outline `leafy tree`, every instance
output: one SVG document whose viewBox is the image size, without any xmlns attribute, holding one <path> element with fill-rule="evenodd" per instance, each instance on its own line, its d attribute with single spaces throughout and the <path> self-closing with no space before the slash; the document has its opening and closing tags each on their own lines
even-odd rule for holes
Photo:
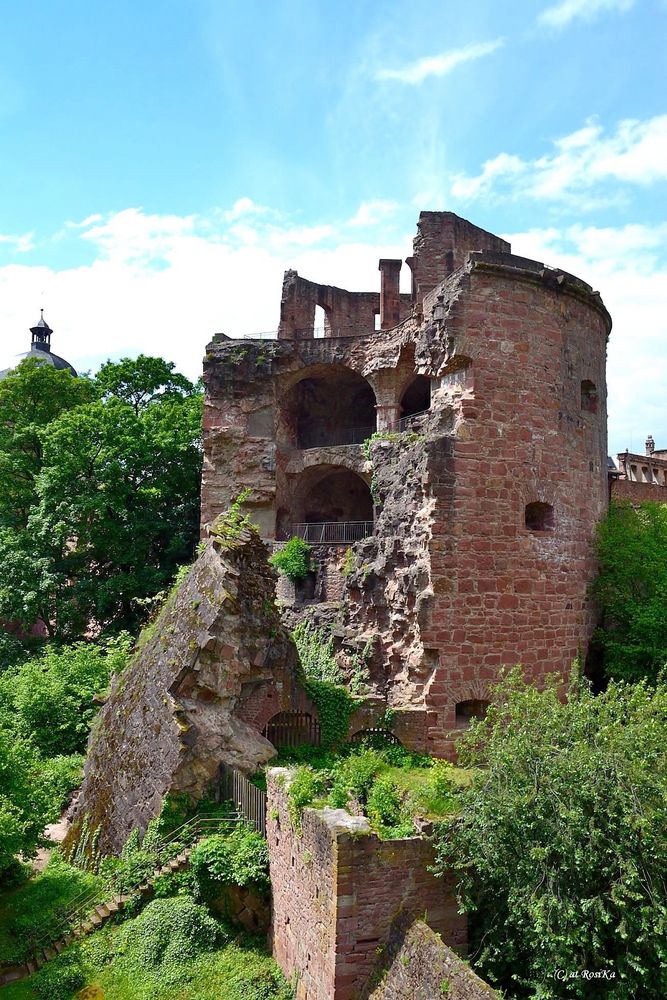
<svg viewBox="0 0 667 1000">
<path fill-rule="evenodd" d="M 81 753 L 85 748 L 90 725 L 96 709 L 92 696 L 105 690 L 112 674 L 121 671 L 125 665 L 132 640 L 127 634 L 100 645 L 85 642 L 64 648 L 48 647 L 43 654 L 8 670 L 0 678 L 0 725 L 15 732 L 21 739 L 30 739 L 42 755 L 49 757 Z"/>
<path fill-rule="evenodd" d="M 525 684 L 518 669 L 500 684 L 484 721 L 474 723 L 459 745 L 461 762 L 479 769 L 471 788 L 462 790 L 460 818 L 438 827 L 438 871 L 458 874 L 460 899 L 474 920 L 473 960 L 487 979 L 505 988 L 512 997 L 550 998 L 563 997 L 659 998 L 667 994 L 667 686 L 612 684 L 596 698 L 583 683 L 574 683 L 564 701 L 556 678 L 541 691 Z M 587 974 L 611 972 L 615 978 L 583 978 Z M 558 969 L 574 978 L 553 978 Z"/>
<path fill-rule="evenodd" d="M 93 400 L 95 393 L 92 383 L 86 378 L 75 378 L 68 370 L 60 371 L 29 357 L 0 382 L 0 526 L 16 528 L 25 527 L 31 507 L 36 500 L 35 481 L 42 467 L 43 451 L 41 431 L 61 413 Z"/>
<path fill-rule="evenodd" d="M 189 380 L 175 371 L 175 365 L 160 358 L 151 357 L 141 354 L 135 359 L 125 358 L 118 362 L 108 362 L 102 365 L 95 378 L 95 386 L 103 398 L 115 397 L 129 403 L 134 409 L 136 414 L 157 400 L 178 399 L 185 395 L 192 395 L 196 389 Z"/>
<path fill-rule="evenodd" d="M 598 548 L 600 571 L 593 589 L 603 615 L 603 628 L 598 630 L 597 637 L 603 651 L 604 667 L 608 676 L 617 679 L 638 680 L 644 677 L 655 680 L 660 670 L 667 665 L 667 504 L 647 502 L 634 509 L 629 503 L 613 503 L 598 529 Z"/>
<path fill-rule="evenodd" d="M 41 468 L 34 481 L 34 495 L 24 528 L 0 529 L 0 616 L 28 624 L 41 619 L 50 636 L 71 642 L 95 627 L 102 630 L 136 629 L 143 615 L 141 602 L 165 588 L 179 564 L 190 559 L 198 536 L 199 488 L 201 465 L 200 431 L 202 398 L 182 376 L 169 375 L 173 367 L 157 359 L 143 359 L 142 363 L 155 361 L 158 371 L 162 365 L 171 379 L 160 393 L 156 374 L 151 383 L 153 397 L 139 400 L 139 388 L 131 385 L 131 362 L 105 366 L 107 384 L 133 397 L 133 404 L 114 395 L 63 411 L 38 431 Z M 137 383 L 147 386 L 140 366 Z M 184 396 L 177 391 L 182 381 L 189 394 Z"/>
<path fill-rule="evenodd" d="M 39 759 L 32 745 L 27 741 L 0 727 L 0 874 L 10 866 L 16 855 L 21 854 L 27 857 L 34 855 L 45 825 L 57 818 L 59 811 L 61 790 L 52 786 L 47 776 L 41 772 Z"/>
</svg>

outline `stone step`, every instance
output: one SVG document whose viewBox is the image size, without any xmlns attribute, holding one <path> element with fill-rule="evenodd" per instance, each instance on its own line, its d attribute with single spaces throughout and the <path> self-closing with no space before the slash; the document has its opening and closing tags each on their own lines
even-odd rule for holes
<svg viewBox="0 0 667 1000">
<path fill-rule="evenodd" d="M 43 953 L 46 961 L 50 961 L 56 957 L 58 953 L 53 947 L 49 946 L 48 948 L 45 948 Z"/>
<path fill-rule="evenodd" d="M 111 912 L 107 904 L 102 903 L 95 906 L 95 911 L 104 921 L 110 916 Z"/>
<path fill-rule="evenodd" d="M 62 939 L 54 942 L 52 946 L 55 951 L 59 954 L 65 950 L 66 946 Z"/>
</svg>

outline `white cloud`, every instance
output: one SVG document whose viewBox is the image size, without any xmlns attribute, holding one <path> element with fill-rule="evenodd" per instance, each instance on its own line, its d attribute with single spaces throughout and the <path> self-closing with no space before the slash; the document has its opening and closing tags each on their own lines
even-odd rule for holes
<svg viewBox="0 0 667 1000">
<path fill-rule="evenodd" d="M 423 57 L 399 69 L 382 68 L 376 71 L 375 76 L 376 80 L 391 80 L 412 85 L 420 84 L 427 78 L 431 76 L 441 77 L 449 73 L 459 65 L 482 57 L 491 54 L 504 45 L 504 38 L 498 38 L 491 41 L 473 44 L 432 56 Z"/>
<path fill-rule="evenodd" d="M 0 370 L 29 347 L 29 332 L 43 304 L 47 320 L 54 329 L 53 348 L 82 371 L 97 366 L 108 357 L 135 356 L 140 352 L 165 356 L 191 377 L 198 377 L 206 345 L 217 330 L 237 336 L 277 328 L 283 272 L 290 267 L 314 280 L 359 290 L 379 290 L 378 258 L 403 257 L 409 253 L 411 232 L 401 242 L 374 242 L 375 232 L 359 238 L 360 227 L 350 230 L 347 222 L 307 226 L 289 219 L 279 225 L 277 212 L 216 212 L 205 218 L 198 216 L 157 216 L 132 208 L 104 217 L 96 217 L 74 235 L 88 247 L 93 259 L 90 264 L 58 270 L 46 267 L 12 264 L 0 268 Z M 234 215 L 234 221 L 224 222 L 226 214 Z"/>
<path fill-rule="evenodd" d="M 362 203 L 353 217 L 348 220 L 348 225 L 355 227 L 373 226 L 393 215 L 400 207 L 396 201 L 377 199 Z"/>
<path fill-rule="evenodd" d="M 19 235 L 4 234 L 0 233 L 0 243 L 12 248 L 17 253 L 23 253 L 28 252 L 34 248 L 33 238 L 34 234 L 32 232 Z"/>
<path fill-rule="evenodd" d="M 609 451 L 613 455 L 628 448 L 641 451 L 647 433 L 652 433 L 659 447 L 667 447 L 667 411 L 664 404 L 664 387 L 667 382 L 667 221 L 654 226 L 628 225 L 615 228 L 575 225 L 562 229 L 535 229 L 505 236 L 512 244 L 513 252 L 557 266 L 577 275 L 599 290 L 614 322 L 608 349 Z"/>
<path fill-rule="evenodd" d="M 453 197 L 469 200 L 485 195 L 518 196 L 549 200 L 566 200 L 590 207 L 599 204 L 590 198 L 590 189 L 600 182 L 615 183 L 618 190 L 624 184 L 648 184 L 667 179 L 667 115 L 660 115 L 643 121 L 630 119 L 619 122 L 614 132 L 606 135 L 602 126 L 591 119 L 583 128 L 553 141 L 553 152 L 530 161 L 504 152 L 484 163 L 481 173 L 475 176 L 457 175 L 450 186 Z M 619 192 L 607 187 L 604 194 L 606 204 Z"/>
<path fill-rule="evenodd" d="M 575 20 L 579 19 L 591 21 L 601 14 L 610 11 L 626 12 L 634 5 L 635 0 L 561 0 L 542 11 L 538 18 L 539 22 L 548 26 L 558 28 L 563 28 Z"/>
</svg>

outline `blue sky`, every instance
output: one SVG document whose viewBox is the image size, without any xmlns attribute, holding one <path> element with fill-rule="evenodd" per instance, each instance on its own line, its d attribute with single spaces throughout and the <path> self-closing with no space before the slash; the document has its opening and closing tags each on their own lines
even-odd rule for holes
<svg viewBox="0 0 667 1000">
<path fill-rule="evenodd" d="M 76 0 L 3 4 L 0 65 L 0 363 L 25 347 L 26 331 L 44 304 L 57 351 L 84 370 L 111 356 L 161 352 L 192 376 L 198 373 L 205 344 L 216 329 L 234 335 L 275 328 L 283 269 L 292 266 L 311 278 L 360 289 L 377 288 L 379 255 L 407 256 L 419 209 L 449 209 L 511 240 L 515 251 L 570 269 L 599 288 L 616 321 L 609 349 L 610 449 L 640 448 L 648 431 L 667 448 L 664 390 L 667 380 L 667 0 L 515 0 L 510 4 L 496 2 L 292 0 L 149 0 L 95 4 Z"/>
</svg>

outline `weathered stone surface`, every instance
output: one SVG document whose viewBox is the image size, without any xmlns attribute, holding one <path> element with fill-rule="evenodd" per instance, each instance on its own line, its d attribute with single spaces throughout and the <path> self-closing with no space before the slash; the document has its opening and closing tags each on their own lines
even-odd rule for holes
<svg viewBox="0 0 667 1000">
<path fill-rule="evenodd" d="M 270 714 L 299 702 L 296 651 L 275 607 L 275 576 L 267 561 L 267 551 L 254 530 L 244 529 L 234 541 L 210 541 L 141 644 L 124 674 L 115 680 L 109 698 L 97 718 L 90 739 L 83 786 L 77 804 L 70 841 L 75 839 L 86 816 L 91 833 L 99 829 L 99 849 L 104 853 L 118 851 L 134 828 L 142 829 L 159 812 L 165 794 L 183 792 L 200 798 L 223 762 L 249 772 L 275 755 L 273 746 L 260 734 L 266 720 L 254 706 L 261 702 Z"/>
<path fill-rule="evenodd" d="M 467 938 L 466 918 L 458 912 L 453 878 L 437 878 L 429 871 L 435 860 L 433 844 L 420 837 L 383 841 L 370 831 L 368 820 L 339 809 L 304 809 L 300 833 L 291 828 L 287 797 L 291 772 L 276 768 L 268 773 L 267 826 L 272 887 L 272 930 L 273 954 L 287 976 L 298 976 L 297 1000 L 357 1000 L 365 991 L 379 954 L 388 943 L 393 920 L 401 913 L 411 920 L 428 913 L 428 922 L 452 946 L 464 951 Z"/>
<path fill-rule="evenodd" d="M 369 1000 L 435 1000 L 440 997 L 449 1000 L 493 1000 L 500 995 L 476 975 L 468 965 L 457 956 L 423 920 L 411 921 L 399 917 L 392 928 L 387 947 L 379 962 L 373 981 L 377 983 L 365 997 Z"/>
</svg>

